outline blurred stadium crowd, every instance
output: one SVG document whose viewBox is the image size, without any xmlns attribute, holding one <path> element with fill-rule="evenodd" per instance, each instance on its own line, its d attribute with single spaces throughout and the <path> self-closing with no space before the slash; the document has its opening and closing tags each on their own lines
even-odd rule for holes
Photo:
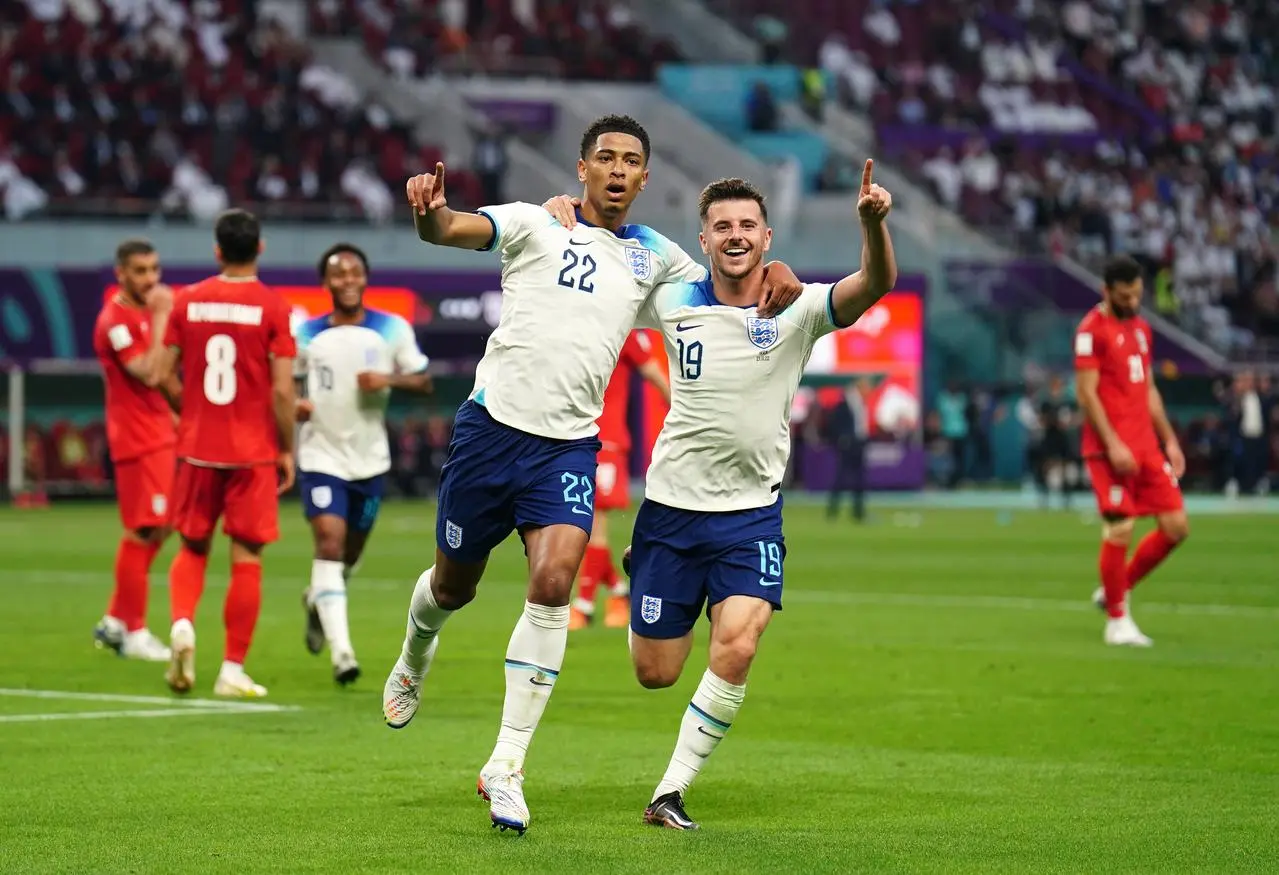
<svg viewBox="0 0 1279 875">
<path fill-rule="evenodd" d="M 1149 267 L 1150 309 L 1217 347 L 1239 353 L 1279 343 L 1279 168 L 1276 164 L 1275 82 L 1279 82 L 1279 5 L 1271 0 L 953 0 L 705 0 L 705 5 L 759 39 L 762 62 L 799 65 L 806 108 L 817 118 L 834 101 L 873 123 L 882 156 L 910 173 L 942 203 L 989 233 L 1026 251 L 1093 262 L 1119 250 L 1134 252 Z M 212 216 L 229 204 L 250 204 L 267 219 L 388 221 L 404 176 L 443 157 L 441 149 L 339 71 L 316 61 L 314 45 L 293 33 L 259 0 L 20 0 L 0 5 L 0 203 L 9 221 L 34 216 Z M 674 44 L 649 32 L 637 4 L 612 0 L 314 0 L 305 5 L 311 38 L 357 38 L 371 60 L 399 77 L 462 73 L 650 81 L 660 63 L 681 60 Z M 1255 454 L 1279 433 L 1271 388 L 1245 377 L 1219 391 L 1219 409 L 1182 424 L 1195 476 L 1215 488 L 1252 488 L 1279 453 Z M 965 392 L 961 404 L 942 391 L 925 429 L 937 483 L 983 479 L 989 467 L 982 436 L 1000 418 L 1016 417 L 1032 447 L 1049 426 L 1053 392 L 1046 386 L 1023 391 L 984 387 Z M 71 468 L 93 475 L 103 466 L 100 434 L 71 426 L 27 435 L 42 478 Z M 450 157 L 450 201 L 474 207 L 501 190 L 503 131 L 478 138 L 475 156 Z M 445 425 L 406 425 L 400 445 L 435 449 Z M 767 93 L 752 93 L 751 127 L 783 124 Z M 404 449 L 399 467 L 429 480 L 431 452 Z M 846 189 L 848 167 L 832 166 L 818 188 Z"/>
</svg>

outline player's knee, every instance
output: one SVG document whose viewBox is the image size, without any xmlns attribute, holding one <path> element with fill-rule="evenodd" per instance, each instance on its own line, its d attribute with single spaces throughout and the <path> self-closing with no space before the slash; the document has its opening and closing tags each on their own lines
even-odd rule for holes
<svg viewBox="0 0 1279 875">
<path fill-rule="evenodd" d="M 1131 540 L 1135 524 L 1135 520 L 1131 518 L 1117 518 L 1115 519 L 1106 519 L 1103 523 L 1102 531 L 1103 539 L 1111 543 L 1127 545 Z"/>
<path fill-rule="evenodd" d="M 186 550 L 199 556 L 207 556 L 209 552 L 211 544 L 211 539 L 196 539 L 183 536 L 182 539 L 183 546 Z"/>
<path fill-rule="evenodd" d="M 742 634 L 729 637 L 723 640 L 712 642 L 710 661 L 710 668 L 715 674 L 731 683 L 739 684 L 744 683 L 757 650 L 757 639 L 753 635 Z"/>
<path fill-rule="evenodd" d="M 678 681 L 680 674 L 680 667 L 666 665 L 659 661 L 635 660 L 635 671 L 637 680 L 645 689 L 664 689 L 672 686 Z"/>
<path fill-rule="evenodd" d="M 1159 527 L 1166 538 L 1174 543 L 1179 544 L 1187 539 L 1190 533 L 1188 519 L 1183 513 L 1172 517 L 1159 519 Z"/>
<path fill-rule="evenodd" d="M 315 553 L 317 559 L 329 561 L 344 561 L 344 539 L 335 533 L 325 531 L 317 533 L 315 539 Z"/>
<path fill-rule="evenodd" d="M 562 557 L 554 557 L 536 563 L 530 570 L 530 579 L 528 596 L 529 602 L 549 606 L 560 606 L 567 605 L 571 599 L 572 586 L 577 570 L 577 563 Z"/>
</svg>

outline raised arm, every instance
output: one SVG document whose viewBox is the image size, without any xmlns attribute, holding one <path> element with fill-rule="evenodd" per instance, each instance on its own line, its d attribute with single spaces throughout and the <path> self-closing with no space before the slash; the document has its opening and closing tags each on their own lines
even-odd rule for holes
<svg viewBox="0 0 1279 875">
<path fill-rule="evenodd" d="M 413 209 L 414 224 L 420 239 L 429 243 L 463 249 L 479 250 L 489 248 L 496 238 L 496 227 L 490 219 L 480 214 L 453 211 L 447 205 L 444 186 L 445 168 L 443 162 L 437 162 L 434 173 L 423 174 L 410 178 L 406 185 L 407 198 Z"/>
<path fill-rule="evenodd" d="M 147 306 L 151 316 L 151 335 L 149 347 L 140 354 L 134 356 L 124 363 L 125 371 L 151 389 L 161 387 L 166 383 L 171 370 L 171 365 L 166 368 L 166 354 L 165 340 L 169 322 L 173 308 L 173 294 L 170 288 L 164 285 L 157 285 L 148 293 Z"/>
<path fill-rule="evenodd" d="M 831 297 L 831 310 L 836 324 L 842 327 L 850 326 L 894 287 L 897 277 L 897 266 L 891 238 L 886 225 L 886 218 L 891 209 L 892 199 L 890 193 L 872 182 L 873 159 L 868 159 L 865 164 L 858 203 L 858 211 L 862 229 L 861 267 L 857 272 L 839 281 L 834 287 Z"/>
</svg>

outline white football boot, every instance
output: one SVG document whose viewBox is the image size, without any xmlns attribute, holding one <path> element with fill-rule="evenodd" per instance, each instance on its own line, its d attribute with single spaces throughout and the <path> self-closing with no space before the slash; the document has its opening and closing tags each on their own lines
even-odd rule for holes
<svg viewBox="0 0 1279 875">
<path fill-rule="evenodd" d="M 127 632 L 125 622 L 105 614 L 94 629 L 93 634 L 95 646 L 100 649 L 109 649 L 121 656 Z"/>
<path fill-rule="evenodd" d="M 173 692 L 181 694 L 189 693 L 195 684 L 195 643 L 196 639 L 194 627 L 189 620 L 182 619 L 175 622 L 171 628 L 170 645 L 171 650 L 168 669 L 166 673 L 166 681 Z"/>
<path fill-rule="evenodd" d="M 214 695 L 229 698 L 261 698 L 267 696 L 267 689 L 263 686 L 254 682 L 241 665 L 224 661 L 214 686 Z"/>
<path fill-rule="evenodd" d="M 522 835 L 530 824 L 530 815 L 524 796 L 522 786 L 524 778 L 523 772 L 512 768 L 513 763 L 489 762 L 482 768 L 477 785 L 477 794 L 490 804 L 490 814 L 492 825 L 502 831 L 513 829 Z"/>
<path fill-rule="evenodd" d="M 383 709 L 385 722 L 391 729 L 400 729 L 406 726 L 415 716 L 420 704 L 420 689 L 438 648 L 439 640 L 438 635 L 428 647 L 425 657 L 425 665 L 420 673 L 414 672 L 405 664 L 402 658 L 398 659 L 384 685 Z"/>
<path fill-rule="evenodd" d="M 155 662 L 168 662 L 171 657 L 171 650 L 148 629 L 144 628 L 127 633 L 119 652 L 122 657 L 144 661 Z"/>
<path fill-rule="evenodd" d="M 1107 619 L 1104 635 L 1105 644 L 1113 646 L 1150 647 L 1154 644 L 1152 639 L 1143 634 L 1129 615 L 1125 614 L 1123 617 Z"/>
</svg>

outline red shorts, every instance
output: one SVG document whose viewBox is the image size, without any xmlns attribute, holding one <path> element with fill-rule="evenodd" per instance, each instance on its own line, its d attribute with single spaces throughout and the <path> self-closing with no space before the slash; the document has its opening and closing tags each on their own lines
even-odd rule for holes
<svg viewBox="0 0 1279 875">
<path fill-rule="evenodd" d="M 191 540 L 205 540 L 212 537 L 219 517 L 223 517 L 223 532 L 233 539 L 252 544 L 267 544 L 278 540 L 278 477 L 274 465 L 261 465 L 239 468 L 217 468 L 196 465 L 183 461 L 178 466 L 173 496 L 173 523 L 178 533 Z"/>
<path fill-rule="evenodd" d="M 176 460 L 175 448 L 169 447 L 131 459 L 115 463 L 115 483 L 121 518 L 125 528 L 129 530 L 167 526 L 170 516 L 170 498 L 174 480 Z"/>
<path fill-rule="evenodd" d="M 629 481 L 626 454 L 610 449 L 602 449 L 597 456 L 596 485 L 596 510 L 625 510 L 629 505 Z"/>
<path fill-rule="evenodd" d="M 1172 472 L 1171 466 L 1160 452 L 1137 457 L 1138 469 L 1135 473 L 1124 476 L 1117 475 L 1105 457 L 1094 457 L 1086 460 L 1099 511 L 1104 516 L 1119 516 L 1125 518 L 1143 517 L 1181 510 L 1184 504 L 1178 481 Z"/>
</svg>

